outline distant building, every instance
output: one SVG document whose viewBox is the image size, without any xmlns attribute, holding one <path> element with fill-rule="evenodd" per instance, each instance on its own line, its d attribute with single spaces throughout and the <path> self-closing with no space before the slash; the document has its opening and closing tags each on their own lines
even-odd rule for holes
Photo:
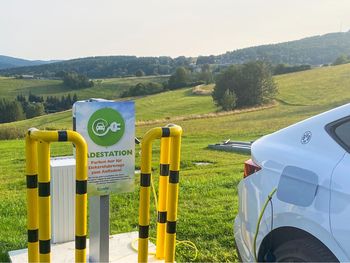
<svg viewBox="0 0 350 263">
<path fill-rule="evenodd" d="M 22 78 L 25 79 L 34 79 L 34 75 L 22 75 Z"/>
</svg>

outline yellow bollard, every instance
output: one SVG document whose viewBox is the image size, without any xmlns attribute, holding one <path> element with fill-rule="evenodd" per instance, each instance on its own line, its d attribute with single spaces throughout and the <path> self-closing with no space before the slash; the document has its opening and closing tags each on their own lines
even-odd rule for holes
<svg viewBox="0 0 350 263">
<path fill-rule="evenodd" d="M 170 143 L 171 137 L 165 137 L 161 139 L 160 162 L 159 188 L 158 201 L 158 210 L 157 227 L 156 250 L 156 259 L 164 259 L 164 255 L 165 235 L 166 231 L 167 209 L 167 193 L 169 172 L 170 154 Z"/>
<path fill-rule="evenodd" d="M 162 137 L 162 128 L 154 128 L 146 133 L 142 141 L 141 148 L 141 166 L 140 189 L 139 212 L 139 228 L 138 251 L 138 262 L 148 262 L 148 250 L 149 230 L 150 214 L 149 216 L 150 204 L 150 191 L 151 173 L 152 151 L 152 144 L 153 140 Z"/>
<path fill-rule="evenodd" d="M 37 141 L 31 140 L 29 135 L 27 132 L 26 137 L 26 144 L 25 148 L 26 152 L 26 170 L 27 192 L 27 224 L 28 246 L 28 262 L 39 262 L 39 250 L 38 227 L 38 189 L 37 166 Z"/>
<path fill-rule="evenodd" d="M 76 207 L 75 230 L 76 234 L 75 239 L 75 262 L 86 262 L 86 245 L 87 223 L 87 146 L 85 140 L 79 133 L 72 131 L 41 131 L 34 129 L 30 129 L 26 137 L 26 161 L 28 208 L 28 262 L 50 262 L 51 221 L 50 214 L 50 169 L 49 165 L 50 159 L 50 151 L 49 142 L 69 141 L 75 144 L 76 148 Z M 38 169 L 38 180 L 39 190 L 35 187 L 36 183 L 35 179 L 36 169 Z M 39 244 L 33 241 L 38 240 L 38 231 L 39 233 Z"/>
<path fill-rule="evenodd" d="M 69 131 L 67 135 L 68 140 L 74 143 L 76 147 L 76 202 L 75 235 L 75 262 L 86 262 L 86 247 L 87 225 L 87 172 L 87 146 L 85 141 L 82 136 L 75 132 Z"/>
<path fill-rule="evenodd" d="M 38 203 L 39 223 L 39 256 L 40 262 L 50 262 L 51 256 L 50 246 L 51 240 L 51 222 L 50 199 L 50 150 L 49 143 L 44 141 L 38 141 L 38 160 L 40 161 L 40 165 L 38 165 L 38 173 L 39 199 Z"/>
<path fill-rule="evenodd" d="M 175 147 L 175 151 L 170 150 L 170 158 L 174 158 L 175 161 L 170 160 L 170 172 L 169 183 L 174 179 L 174 172 L 178 175 L 180 157 L 180 149 L 182 129 L 178 126 L 174 125 L 162 128 L 153 128 L 146 133 L 142 141 L 141 148 L 141 171 L 140 186 L 139 221 L 138 257 L 138 262 L 148 262 L 148 250 L 149 228 L 150 217 L 149 213 L 150 203 L 150 191 L 151 173 L 152 151 L 152 144 L 153 140 L 161 138 L 166 138 L 171 141 L 171 148 Z M 160 210 L 160 212 L 166 212 L 170 203 L 169 197 L 173 196 L 167 194 L 168 198 L 164 195 L 165 190 L 163 180 L 161 190 L 163 197 L 160 201 L 160 205 L 163 210 Z M 165 165 L 168 153 L 166 155 L 166 150 L 169 151 L 169 146 L 167 140 L 164 141 L 162 150 L 164 154 L 161 158 L 161 163 Z M 175 242 L 173 245 L 166 241 L 165 242 L 165 260 L 168 254 L 167 250 L 171 251 L 175 251 Z M 177 189 L 176 192 L 176 199 L 172 198 L 171 200 L 176 201 L 175 210 L 172 204 L 172 207 L 176 214 L 177 206 Z M 168 169 L 163 166 L 162 169 L 162 173 L 166 173 L 164 169 Z M 164 213 L 162 214 L 160 220 L 164 221 Z M 158 238 L 161 234 L 157 236 L 157 244 L 161 242 Z M 165 241 L 167 240 L 168 233 L 167 232 Z M 160 176 L 166 178 L 169 176 Z M 162 231 L 160 227 L 159 232 Z"/>
<path fill-rule="evenodd" d="M 170 164 L 169 183 L 168 187 L 167 208 L 167 222 L 165 244 L 165 262 L 175 262 L 175 253 L 176 231 L 177 212 L 178 202 L 178 188 L 179 178 L 180 158 L 181 138 L 182 130 L 180 126 L 176 126 L 171 129 L 171 133 L 172 141 L 170 149 Z"/>
</svg>

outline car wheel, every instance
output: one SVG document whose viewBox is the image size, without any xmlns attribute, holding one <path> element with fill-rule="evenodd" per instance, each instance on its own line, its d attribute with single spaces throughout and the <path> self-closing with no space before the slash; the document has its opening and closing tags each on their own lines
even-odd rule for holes
<svg viewBox="0 0 350 263">
<path fill-rule="evenodd" d="M 276 247 L 268 257 L 266 261 L 285 262 L 339 262 L 332 252 L 322 243 L 316 240 L 301 238 L 303 239 L 297 239 L 288 241 L 283 243 Z"/>
</svg>

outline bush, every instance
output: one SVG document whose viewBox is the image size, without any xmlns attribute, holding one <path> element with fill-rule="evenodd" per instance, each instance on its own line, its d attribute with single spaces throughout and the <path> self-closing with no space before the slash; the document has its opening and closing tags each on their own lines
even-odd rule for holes
<svg viewBox="0 0 350 263">
<path fill-rule="evenodd" d="M 223 110 L 227 111 L 232 110 L 236 107 L 236 104 L 237 98 L 234 92 L 229 90 L 226 90 L 224 95 L 221 99 L 220 105 L 222 106 Z"/>
<path fill-rule="evenodd" d="M 25 130 L 14 127 L 0 127 L 0 140 L 6 140 L 22 138 L 25 136 Z"/>
<path fill-rule="evenodd" d="M 311 68 L 311 66 L 309 65 L 304 65 L 290 66 L 283 64 L 278 64 L 274 69 L 274 75 L 277 75 L 289 73 L 302 71 L 306 70 L 310 70 Z"/>
<path fill-rule="evenodd" d="M 145 74 L 143 70 L 140 69 L 135 72 L 135 76 L 139 77 L 144 76 L 145 76 Z"/>
<path fill-rule="evenodd" d="M 34 117 L 43 115 L 45 113 L 45 109 L 43 104 L 41 103 L 29 103 L 26 108 L 25 114 L 26 112 L 26 118 L 32 118 Z"/>
<path fill-rule="evenodd" d="M 164 88 L 162 84 L 157 83 L 153 82 L 150 82 L 145 84 L 143 83 L 139 83 L 137 84 L 133 87 L 126 91 L 121 94 L 121 97 L 129 97 L 138 96 L 155 94 L 164 91 Z"/>
<path fill-rule="evenodd" d="M 93 81 L 89 81 L 89 80 L 85 75 L 81 75 L 74 72 L 70 72 L 68 73 L 64 73 L 63 76 L 63 84 L 67 87 L 71 88 L 72 89 L 76 89 L 92 87 L 94 85 Z"/>
<path fill-rule="evenodd" d="M 343 55 L 339 56 L 332 64 L 333 65 L 338 65 L 345 64 L 350 62 L 350 60 L 349 56 Z"/>
<path fill-rule="evenodd" d="M 25 117 L 23 109 L 21 103 L 15 100 L 14 101 L 10 101 L 5 99 L 0 99 L 0 113 L 1 111 L 0 118 L 0 123 L 12 122 L 15 121 L 24 119 Z"/>
<path fill-rule="evenodd" d="M 176 89 L 187 86 L 189 81 L 189 74 L 187 70 L 183 67 L 178 67 L 173 75 L 170 76 L 168 83 L 168 88 L 171 90 Z"/>
</svg>

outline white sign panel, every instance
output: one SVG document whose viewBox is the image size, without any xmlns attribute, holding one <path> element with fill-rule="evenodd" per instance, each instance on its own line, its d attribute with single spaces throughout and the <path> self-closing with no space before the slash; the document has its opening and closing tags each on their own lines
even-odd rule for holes
<svg viewBox="0 0 350 263">
<path fill-rule="evenodd" d="M 81 134 L 87 142 L 88 146 L 88 195 L 106 195 L 111 193 L 132 192 L 134 187 L 135 147 L 135 117 L 134 102 L 118 102 L 102 100 L 93 100 L 91 101 L 79 101 L 74 104 L 73 109 L 73 118 L 75 118 L 75 130 Z"/>
</svg>

